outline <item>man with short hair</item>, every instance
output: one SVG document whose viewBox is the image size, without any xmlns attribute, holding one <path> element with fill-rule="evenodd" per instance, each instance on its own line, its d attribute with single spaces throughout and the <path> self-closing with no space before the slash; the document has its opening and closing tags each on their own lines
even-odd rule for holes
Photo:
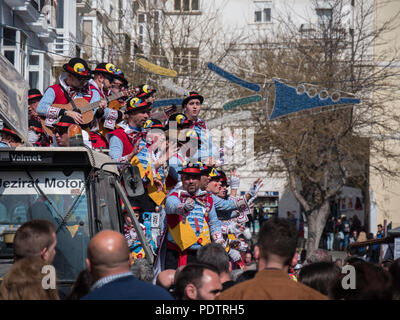
<svg viewBox="0 0 400 320">
<path fill-rule="evenodd" d="M 56 231 L 55 227 L 50 221 L 39 219 L 34 219 L 26 222 L 19 227 L 15 235 L 13 244 L 14 250 L 14 259 L 17 260 L 27 257 L 39 257 L 47 263 L 52 264 L 54 260 L 56 252 L 55 248 L 57 244 L 55 231 Z"/>
<path fill-rule="evenodd" d="M 289 267 L 297 263 L 297 254 L 296 249 L 299 235 L 296 227 L 285 219 L 278 218 L 274 217 L 263 224 L 258 236 L 258 240 L 254 250 L 255 258 L 258 263 L 258 271 L 253 279 L 238 284 L 224 291 L 218 298 L 220 300 L 258 300 L 262 299 L 275 300 L 326 300 L 327 297 L 308 287 L 291 279 L 288 273 Z"/>
<path fill-rule="evenodd" d="M 214 300 L 220 294 L 222 287 L 220 279 L 218 274 L 218 270 L 212 266 L 203 264 L 187 264 L 179 273 L 176 280 L 175 292 L 177 300 Z"/>
<path fill-rule="evenodd" d="M 95 282 L 91 288 L 91 292 L 80 300 L 172 300 L 171 295 L 165 290 L 152 284 L 136 279 L 130 270 L 131 264 L 131 258 L 128 246 L 124 236 L 118 232 L 110 230 L 104 230 L 97 234 L 89 243 L 86 261 L 87 267 Z"/>
<path fill-rule="evenodd" d="M 197 253 L 197 262 L 207 264 L 214 266 L 218 271 L 222 285 L 222 292 L 235 284 L 235 283 L 231 278 L 231 272 L 232 270 L 230 262 L 229 257 L 225 249 L 220 244 L 214 243 L 210 243 L 205 246 L 199 249 Z"/>
</svg>

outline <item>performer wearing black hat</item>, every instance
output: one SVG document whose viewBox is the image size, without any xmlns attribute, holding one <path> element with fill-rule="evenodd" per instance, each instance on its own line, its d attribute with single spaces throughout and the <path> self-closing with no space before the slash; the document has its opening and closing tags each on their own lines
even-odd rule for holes
<svg viewBox="0 0 400 320">
<path fill-rule="evenodd" d="M 93 148 L 108 148 L 108 142 L 105 135 L 108 131 L 115 129 L 116 123 L 122 120 L 123 114 L 121 111 L 112 109 L 108 107 L 96 110 L 95 117 L 92 123 L 90 131 L 90 138 Z M 118 70 L 113 64 L 104 62 L 97 65 L 95 69 L 93 70 L 94 78 L 89 81 L 90 89 L 97 91 L 102 99 L 110 95 L 112 85 L 119 75 L 117 75 Z M 115 102 L 119 104 L 116 100 Z"/>
<path fill-rule="evenodd" d="M 184 99 L 182 103 L 183 110 L 185 115 L 191 122 L 191 128 L 195 130 L 200 138 L 201 142 L 199 153 L 199 161 L 210 164 L 214 164 L 213 148 L 211 136 L 209 131 L 204 121 L 198 117 L 201 109 L 201 106 L 204 100 L 203 96 L 197 93 L 192 91 L 187 94 Z"/>
<path fill-rule="evenodd" d="M 9 147 L 14 148 L 22 145 L 22 141 L 18 134 L 8 126 L 0 119 L 0 137 L 1 135 L 0 147 Z"/>
<path fill-rule="evenodd" d="M 148 102 L 153 104 L 156 99 L 155 100 L 155 96 L 156 90 L 152 88 L 149 85 L 145 84 L 141 84 L 143 85 L 139 85 L 139 91 L 137 95 L 137 97 Z"/>
<path fill-rule="evenodd" d="M 38 115 L 36 111 L 38 105 L 40 100 L 41 100 L 42 96 L 41 92 L 37 89 L 30 89 L 28 92 L 28 113 L 29 119 L 37 119 L 38 121 Z"/>
<path fill-rule="evenodd" d="M 165 210 L 167 217 L 168 230 L 167 239 L 167 248 L 165 266 L 166 269 L 175 269 L 195 260 L 197 251 L 201 247 L 211 242 L 224 243 L 220 227 L 220 222 L 217 217 L 212 197 L 209 193 L 200 189 L 201 164 L 195 163 L 186 163 L 179 173 L 182 175 L 182 187 L 172 190 L 166 201 Z"/>
<path fill-rule="evenodd" d="M 69 116 L 78 124 L 83 124 L 81 113 L 58 108 L 51 105 L 56 104 L 68 104 L 70 100 L 77 98 L 84 98 L 90 103 L 92 103 L 100 100 L 100 96 L 99 93 L 89 88 L 89 81 L 91 78 L 91 72 L 85 60 L 78 58 L 73 58 L 67 63 L 63 65 L 64 72 L 60 75 L 59 84 L 51 85 L 45 92 L 37 107 L 37 114 L 46 118 L 46 125 L 51 127 L 57 120 L 60 115 L 65 115 Z M 104 108 L 106 104 L 101 104 L 100 107 Z"/>
<path fill-rule="evenodd" d="M 46 147 L 50 146 L 51 140 L 44 131 L 43 129 L 40 121 L 33 118 L 30 118 L 28 122 L 28 140 L 32 145 L 37 146 Z"/>
</svg>

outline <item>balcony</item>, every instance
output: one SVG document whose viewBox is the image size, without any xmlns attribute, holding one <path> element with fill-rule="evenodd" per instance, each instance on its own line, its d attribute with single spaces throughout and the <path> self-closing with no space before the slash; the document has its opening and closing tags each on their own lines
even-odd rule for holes
<svg viewBox="0 0 400 320">
<path fill-rule="evenodd" d="M 19 6 L 23 6 L 25 2 L 25 0 L 4 0 L 5 3 L 11 8 Z"/>
<path fill-rule="evenodd" d="M 36 33 L 47 32 L 49 27 L 49 26 L 44 15 L 45 14 L 40 14 L 39 19 L 38 19 L 35 21 L 27 24 L 32 31 Z"/>
<path fill-rule="evenodd" d="M 55 40 L 57 36 L 56 34 L 56 30 L 53 28 L 47 28 L 46 31 L 42 32 L 37 34 L 38 37 L 41 41 L 42 42 L 46 44 L 53 43 Z"/>
<path fill-rule="evenodd" d="M 21 1 L 7 1 L 12 3 L 12 8 L 16 15 L 18 15 L 24 22 L 28 24 L 29 23 L 36 22 L 40 16 L 40 12 L 38 11 L 38 7 L 36 2 L 31 0 L 32 1 L 24 1 L 22 5 L 20 5 Z"/>
<path fill-rule="evenodd" d="M 91 1 L 89 0 L 77 0 L 76 5 L 77 13 L 84 14 L 86 14 L 90 12 L 92 8 L 91 7 Z"/>
</svg>

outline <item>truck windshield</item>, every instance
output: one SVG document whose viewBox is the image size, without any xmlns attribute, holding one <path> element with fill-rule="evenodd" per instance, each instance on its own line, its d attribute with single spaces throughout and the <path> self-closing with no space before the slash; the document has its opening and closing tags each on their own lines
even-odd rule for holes
<svg viewBox="0 0 400 320">
<path fill-rule="evenodd" d="M 88 205 L 85 187 L 85 177 L 82 171 L 65 172 L 61 171 L 34 171 L 28 172 L 22 171 L 2 172 L 0 174 L 0 256 L 1 260 L 0 277 L 7 271 L 5 267 L 6 261 L 12 264 L 13 254 L 13 241 L 16 230 L 26 221 L 34 219 L 44 219 L 52 222 L 57 230 L 57 243 L 54 263 L 57 273 L 57 279 L 62 281 L 75 279 L 79 272 L 85 268 L 86 251 L 89 240 Z M 71 214 L 65 218 L 72 207 Z M 41 194 L 40 189 L 45 195 Z"/>
</svg>

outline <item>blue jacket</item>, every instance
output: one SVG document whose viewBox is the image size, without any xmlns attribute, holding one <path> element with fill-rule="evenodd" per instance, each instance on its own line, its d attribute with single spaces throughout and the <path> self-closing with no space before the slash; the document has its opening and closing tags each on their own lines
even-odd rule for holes
<svg viewBox="0 0 400 320">
<path fill-rule="evenodd" d="M 173 300 L 172 296 L 164 289 L 158 286 L 136 279 L 133 275 L 120 278 L 108 283 L 103 286 L 92 291 L 80 300 Z"/>
</svg>

